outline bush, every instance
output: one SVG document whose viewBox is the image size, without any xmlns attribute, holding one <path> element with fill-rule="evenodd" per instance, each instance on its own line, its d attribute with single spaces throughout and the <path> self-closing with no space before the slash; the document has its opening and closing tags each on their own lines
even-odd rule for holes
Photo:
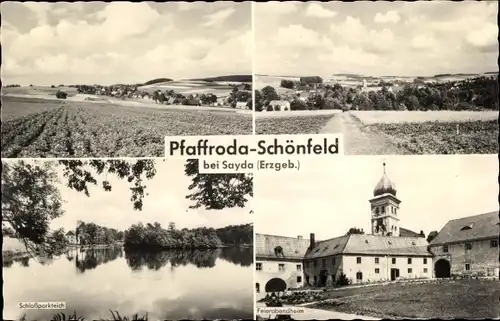
<svg viewBox="0 0 500 321">
<path fill-rule="evenodd" d="M 300 100 L 295 100 L 291 102 L 290 107 L 290 108 L 292 111 L 297 110 L 306 110 L 308 109 L 306 103 Z"/>
<path fill-rule="evenodd" d="M 56 94 L 56 98 L 61 99 L 66 99 L 67 97 L 67 93 L 66 93 L 62 91 L 58 91 Z"/>
<path fill-rule="evenodd" d="M 273 106 L 269 105 L 266 107 L 267 112 L 268 111 L 274 111 L 274 110 Z"/>
<path fill-rule="evenodd" d="M 344 273 L 340 273 L 340 274 L 336 280 L 335 283 L 335 285 L 340 287 L 344 286 L 348 286 L 351 282 L 350 281 Z"/>
<path fill-rule="evenodd" d="M 282 81 L 281 79 L 281 83 L 280 86 L 284 88 L 291 89 L 295 88 L 294 87 L 294 82 L 290 80 L 283 79 Z"/>
</svg>

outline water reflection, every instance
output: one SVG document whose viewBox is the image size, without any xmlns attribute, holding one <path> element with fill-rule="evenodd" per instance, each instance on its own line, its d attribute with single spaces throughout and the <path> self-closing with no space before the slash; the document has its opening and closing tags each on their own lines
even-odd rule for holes
<svg viewBox="0 0 500 321">
<path fill-rule="evenodd" d="M 251 319 L 253 315 L 253 248 L 231 247 L 208 251 L 166 251 L 151 253 L 124 250 L 121 246 L 108 248 L 74 248 L 53 259 L 23 257 L 4 262 L 4 285 L 5 307 L 4 314 L 11 319 L 17 319 L 26 313 L 29 320 L 50 320 L 57 311 L 43 310 L 19 310 L 16 302 L 31 301 L 66 301 L 68 311 L 62 311 L 67 315 L 76 311 L 78 316 L 84 316 L 86 320 L 109 319 L 109 309 L 117 310 L 122 315 L 131 316 L 136 313 L 143 315 L 147 312 L 151 320 L 176 319 Z"/>
</svg>

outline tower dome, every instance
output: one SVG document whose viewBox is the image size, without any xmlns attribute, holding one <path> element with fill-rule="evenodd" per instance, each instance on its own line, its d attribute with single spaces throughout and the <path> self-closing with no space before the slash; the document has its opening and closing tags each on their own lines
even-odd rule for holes
<svg viewBox="0 0 500 321">
<path fill-rule="evenodd" d="M 382 178 L 381 178 L 374 189 L 373 193 L 374 197 L 388 193 L 394 195 L 392 196 L 396 196 L 397 190 L 395 185 L 387 176 L 385 167 L 386 165 L 384 161 L 383 165 L 384 169 Z"/>
</svg>

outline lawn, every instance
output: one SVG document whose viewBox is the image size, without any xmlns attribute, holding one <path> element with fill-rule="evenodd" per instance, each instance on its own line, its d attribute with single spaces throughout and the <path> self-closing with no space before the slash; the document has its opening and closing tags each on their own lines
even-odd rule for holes
<svg viewBox="0 0 500 321">
<path fill-rule="evenodd" d="M 394 284 L 337 290 L 324 293 L 330 298 L 335 298 L 336 300 L 319 303 L 307 306 L 313 308 L 331 310 L 347 313 L 385 318 L 435 318 L 439 319 L 454 318 L 473 319 L 490 318 L 498 318 L 500 314 L 500 282 L 489 280 L 468 280 L 450 281 L 415 284 Z"/>
<path fill-rule="evenodd" d="M 38 100 L 4 97 L 2 107 L 2 157 L 126 157 L 162 157 L 164 153 L 164 136 L 211 135 L 246 135 L 252 133 L 252 115 L 221 111 L 166 109 L 117 105 L 106 103 L 74 102 L 68 101 L 62 106 L 60 102 L 50 101 L 43 103 Z"/>
<path fill-rule="evenodd" d="M 368 126 L 372 129 L 383 133 L 387 135 L 389 140 L 397 146 L 408 150 L 413 154 L 497 154 L 499 146 L 498 141 L 499 125 L 497 120 L 492 120 L 486 121 L 477 120 L 473 121 L 445 122 L 430 122 L 387 124 L 376 124 Z"/>
<path fill-rule="evenodd" d="M 320 131 L 334 115 L 330 113 L 330 115 L 305 116 L 275 117 L 256 118 L 256 134 L 272 135 L 289 134 L 318 134 Z"/>
</svg>

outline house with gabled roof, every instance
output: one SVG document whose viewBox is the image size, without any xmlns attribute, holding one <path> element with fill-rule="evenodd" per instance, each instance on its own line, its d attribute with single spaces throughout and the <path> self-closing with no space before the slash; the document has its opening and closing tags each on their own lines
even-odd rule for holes
<svg viewBox="0 0 500 321">
<path fill-rule="evenodd" d="M 429 247 L 431 252 L 434 256 L 435 271 L 436 277 L 449 277 L 455 275 L 469 274 L 479 276 L 490 276 L 499 277 L 499 241 L 500 229 L 499 212 L 496 211 L 462 218 L 449 221 L 431 242 Z"/>
<path fill-rule="evenodd" d="M 254 247 L 256 255 L 255 261 L 256 269 L 256 288 L 257 300 L 265 296 L 265 285 L 271 280 L 275 278 L 279 278 L 285 281 L 288 288 L 298 288 L 304 286 L 303 271 L 303 260 L 309 245 L 309 240 L 305 239 L 301 236 L 295 237 L 290 237 L 262 234 L 256 234 Z"/>
</svg>

